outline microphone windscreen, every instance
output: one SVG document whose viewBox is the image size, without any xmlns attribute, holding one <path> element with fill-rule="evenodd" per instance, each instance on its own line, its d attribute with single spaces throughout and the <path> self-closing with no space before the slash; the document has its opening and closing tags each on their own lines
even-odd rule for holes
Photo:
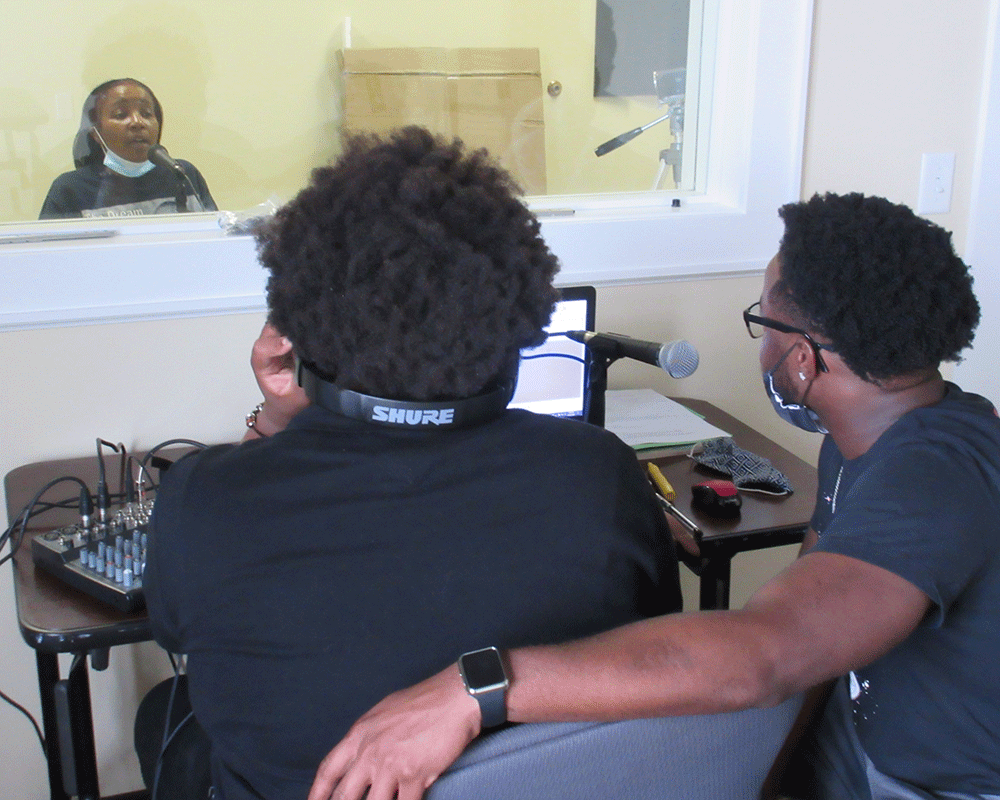
<svg viewBox="0 0 1000 800">
<path fill-rule="evenodd" d="M 661 368 L 674 378 L 682 378 L 687 377 L 694 373 L 699 364 L 699 353 L 688 341 L 678 340 L 665 345 L 661 351 L 659 360 Z"/>
<path fill-rule="evenodd" d="M 183 174 L 183 170 L 179 163 L 171 157 L 165 147 L 159 144 L 155 144 L 148 150 L 147 158 L 155 165 L 169 168 L 177 171 Z"/>
</svg>

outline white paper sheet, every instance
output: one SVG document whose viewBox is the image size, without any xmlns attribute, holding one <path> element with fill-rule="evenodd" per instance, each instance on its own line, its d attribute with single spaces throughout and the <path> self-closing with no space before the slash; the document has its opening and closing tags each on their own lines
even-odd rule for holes
<svg viewBox="0 0 1000 800">
<path fill-rule="evenodd" d="M 650 389 L 631 390 L 608 390 L 605 396 L 605 427 L 635 449 L 646 449 L 692 445 L 703 440 L 731 436 L 682 405 Z"/>
</svg>

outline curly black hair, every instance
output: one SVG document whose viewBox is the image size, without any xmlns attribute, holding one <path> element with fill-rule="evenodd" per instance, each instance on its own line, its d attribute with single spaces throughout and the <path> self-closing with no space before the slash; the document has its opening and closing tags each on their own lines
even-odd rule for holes
<svg viewBox="0 0 1000 800">
<path fill-rule="evenodd" d="M 371 134 L 347 135 L 342 156 L 332 165 L 313 170 L 311 183 L 256 233 L 260 261 L 271 273 L 267 286 L 269 320 L 294 343 L 295 352 L 341 388 L 401 400 L 427 401 L 472 397 L 515 373 L 521 348 L 540 344 L 559 292 L 551 286 L 559 263 L 541 238 L 539 222 L 519 198 L 520 191 L 513 179 L 482 150 L 467 152 L 459 140 L 448 141 L 414 125 L 381 138 Z"/>
<path fill-rule="evenodd" d="M 808 201 L 787 204 L 778 211 L 786 227 L 777 255 L 781 274 L 771 293 L 774 300 L 791 299 L 802 325 L 830 343 L 852 371 L 867 380 L 876 382 L 936 367 L 943 361 L 958 361 L 960 352 L 971 344 L 980 313 L 967 265 L 956 255 L 949 232 L 914 213 L 909 207 L 855 193 L 815 195 Z"/>
</svg>

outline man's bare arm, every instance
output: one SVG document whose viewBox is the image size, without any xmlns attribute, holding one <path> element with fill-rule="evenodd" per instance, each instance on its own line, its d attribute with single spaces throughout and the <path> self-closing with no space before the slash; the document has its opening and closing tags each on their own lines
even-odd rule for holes
<svg viewBox="0 0 1000 800">
<path fill-rule="evenodd" d="M 512 722 L 606 720 L 721 712 L 776 704 L 786 697 L 875 660 L 907 637 L 928 611 L 930 601 L 919 589 L 896 575 L 856 559 L 828 553 L 808 553 L 765 586 L 740 610 L 671 615 L 638 622 L 573 643 L 513 650 L 508 655 L 513 680 L 508 694 L 508 715 Z M 413 688 L 386 698 L 356 724 L 322 764 L 308 800 L 358 800 L 370 785 L 369 800 L 389 800 L 397 791 L 400 800 L 416 800 L 479 731 L 478 707 L 466 695 L 453 667 Z M 409 707 L 417 691 L 421 702 Z M 420 749 L 435 742 L 429 753 Z"/>
<path fill-rule="evenodd" d="M 825 553 L 806 554 L 757 593 L 742 610 L 675 615 L 642 621 L 583 640 L 563 645 L 512 651 L 509 656 L 513 675 L 508 700 L 509 718 L 518 721 L 563 720 L 600 720 L 717 712 L 776 704 L 792 694 L 877 659 L 907 637 L 925 615 L 930 602 L 918 588 L 894 574 L 856 559 Z"/>
</svg>

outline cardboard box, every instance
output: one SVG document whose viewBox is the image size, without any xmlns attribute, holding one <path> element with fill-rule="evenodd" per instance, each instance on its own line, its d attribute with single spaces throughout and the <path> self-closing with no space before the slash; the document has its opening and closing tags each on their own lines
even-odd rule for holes
<svg viewBox="0 0 1000 800">
<path fill-rule="evenodd" d="M 460 137 L 469 147 L 485 147 L 515 178 L 527 194 L 546 194 L 544 129 L 539 51 L 526 48 L 394 48 L 386 49 L 348 49 L 343 52 L 344 82 L 344 129 L 383 133 L 408 124 L 418 124 L 443 135 Z"/>
</svg>

